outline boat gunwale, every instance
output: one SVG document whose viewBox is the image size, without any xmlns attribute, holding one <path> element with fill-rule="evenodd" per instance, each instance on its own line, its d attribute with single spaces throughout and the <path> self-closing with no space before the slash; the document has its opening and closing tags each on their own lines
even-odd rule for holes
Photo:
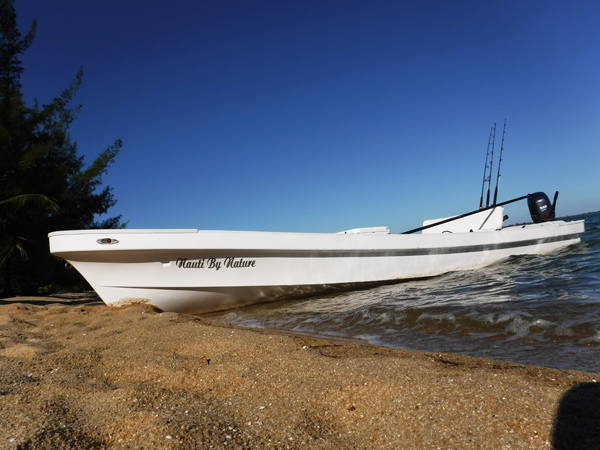
<svg viewBox="0 0 600 450">
<path fill-rule="evenodd" d="M 93 229 L 59 230 L 48 233 L 48 237 L 87 235 L 108 235 L 112 234 L 133 235 L 139 234 L 142 235 L 155 234 L 166 235 L 171 234 L 175 235 L 188 234 L 215 234 L 219 233 L 240 235 L 241 234 L 269 235 L 284 236 L 311 236 L 315 237 L 324 236 L 334 236 L 342 238 L 351 238 L 362 237 L 381 239 L 389 238 L 393 236 L 425 236 L 429 237 L 444 234 L 465 235 L 492 233 L 509 231 L 513 232 L 517 229 L 526 229 L 536 227 L 542 227 L 550 224 L 553 226 L 570 226 L 585 222 L 585 218 L 571 221 L 558 220 L 536 223 L 516 224 L 504 227 L 500 229 L 472 230 L 461 232 L 454 232 L 407 235 L 403 233 L 351 233 L 345 234 L 342 232 L 309 232 L 275 231 L 231 230 L 213 230 L 176 228 L 172 229 L 128 229 L 124 228 L 114 229 Z"/>
<path fill-rule="evenodd" d="M 483 252 L 547 244 L 556 242 L 580 240 L 580 233 L 568 234 L 521 240 L 514 240 L 503 242 L 441 247 L 416 247 L 401 249 L 362 249 L 358 248 L 346 249 L 278 249 L 212 248 L 185 249 L 173 248 L 139 249 L 134 248 L 128 249 L 90 249 L 59 251 L 53 253 L 66 259 L 80 260 L 77 255 L 87 255 L 108 256 L 111 260 L 118 259 L 118 255 L 130 254 L 155 256 L 177 254 L 181 257 L 191 257 L 188 255 L 195 255 L 201 257 L 208 254 L 214 257 L 234 256 L 248 258 L 252 257 L 273 258 L 306 258 L 310 257 L 329 258 L 370 257 L 395 257 L 436 255 Z"/>
</svg>

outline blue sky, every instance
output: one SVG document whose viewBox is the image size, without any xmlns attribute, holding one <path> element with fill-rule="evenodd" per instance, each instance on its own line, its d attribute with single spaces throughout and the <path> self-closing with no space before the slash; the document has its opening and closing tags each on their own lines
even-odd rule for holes
<svg viewBox="0 0 600 450">
<path fill-rule="evenodd" d="M 88 164 L 118 138 L 124 141 L 123 149 L 103 181 L 111 186 L 118 202 L 109 215 L 122 215 L 129 228 L 181 228 L 332 232 L 355 227 L 387 225 L 396 233 L 419 226 L 422 220 L 467 212 L 478 206 L 490 127 L 498 123 L 492 183 L 494 189 L 503 122 L 507 119 L 498 201 L 508 200 L 534 191 L 560 192 L 556 213 L 561 215 L 600 210 L 600 3 L 593 1 L 391 1 L 147 0 L 16 0 L 18 19 L 23 35 L 35 17 L 38 23 L 36 40 L 22 59 L 25 69 L 21 84 L 29 102 L 47 103 L 68 85 L 81 65 L 84 69 L 84 81 L 74 103 L 84 106 L 70 133 Z M 512 222 L 529 218 L 525 201 L 506 207 Z"/>
</svg>

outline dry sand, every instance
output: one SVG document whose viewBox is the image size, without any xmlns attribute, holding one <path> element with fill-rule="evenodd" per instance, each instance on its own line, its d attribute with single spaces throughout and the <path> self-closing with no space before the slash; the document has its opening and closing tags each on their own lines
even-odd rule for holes
<svg viewBox="0 0 600 450">
<path fill-rule="evenodd" d="M 600 374 L 551 369 L 448 354 L 413 352 L 224 326 L 198 316 L 159 312 L 146 306 L 108 307 L 94 299 L 23 298 L 0 300 L 0 449 L 93 448 L 167 449 L 217 448 L 374 449 L 599 449 L 600 441 Z"/>
</svg>

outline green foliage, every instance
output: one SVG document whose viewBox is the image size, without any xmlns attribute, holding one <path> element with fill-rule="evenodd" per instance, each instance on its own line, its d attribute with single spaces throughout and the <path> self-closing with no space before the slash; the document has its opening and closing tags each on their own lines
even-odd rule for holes
<svg viewBox="0 0 600 450">
<path fill-rule="evenodd" d="M 97 217 L 105 214 L 116 203 L 109 186 L 102 188 L 101 178 L 115 160 L 123 144 L 119 139 L 104 151 L 86 168 L 83 157 L 77 156 L 77 145 L 71 142 L 68 130 L 77 114 L 78 108 L 72 109 L 70 105 L 82 82 L 83 70 L 79 70 L 71 84 L 49 104 L 41 107 L 36 102 L 31 108 L 25 104 L 21 90 L 20 78 L 23 71 L 19 56 L 31 46 L 35 36 L 36 22 L 32 25 L 24 38 L 17 28 L 14 0 L 0 0 L 0 264 L 0 295 L 35 293 L 39 285 L 47 291 L 49 285 L 87 286 L 74 270 L 65 273 L 63 263 L 49 253 L 47 235 L 51 231 L 66 229 L 99 228 L 121 228 L 120 216 L 98 221 Z"/>
</svg>

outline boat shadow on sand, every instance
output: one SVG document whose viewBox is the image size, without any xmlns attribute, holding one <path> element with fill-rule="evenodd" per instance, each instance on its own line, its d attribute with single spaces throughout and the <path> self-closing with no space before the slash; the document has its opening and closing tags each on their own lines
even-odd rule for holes
<svg viewBox="0 0 600 450">
<path fill-rule="evenodd" d="M 600 449 L 600 383 L 585 383 L 574 386 L 564 394 L 559 405 L 553 432 L 553 450 L 583 450 Z"/>
<path fill-rule="evenodd" d="M 0 298 L 0 305 L 5 304 L 17 303 L 40 306 L 44 306 L 52 304 L 74 305 L 103 305 L 104 303 L 96 293 L 92 292 L 87 292 L 85 293 L 77 293 L 61 294 L 49 296 L 24 296 Z"/>
</svg>

